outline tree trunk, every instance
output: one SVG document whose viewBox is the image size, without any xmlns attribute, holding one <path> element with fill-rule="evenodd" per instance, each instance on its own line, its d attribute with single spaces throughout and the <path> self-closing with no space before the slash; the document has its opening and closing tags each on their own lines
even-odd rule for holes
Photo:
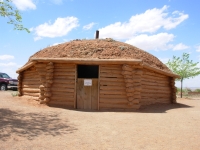
<svg viewBox="0 0 200 150">
<path fill-rule="evenodd" d="M 181 99 L 182 97 L 182 86 L 183 78 L 181 78 Z"/>
</svg>

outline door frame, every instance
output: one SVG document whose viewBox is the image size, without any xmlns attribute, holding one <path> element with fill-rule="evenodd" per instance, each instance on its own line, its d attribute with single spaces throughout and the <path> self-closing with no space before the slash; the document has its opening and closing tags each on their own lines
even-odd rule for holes
<svg viewBox="0 0 200 150">
<path fill-rule="evenodd" d="M 74 108 L 77 109 L 77 89 L 78 75 L 78 71 L 77 68 L 78 70 L 78 65 L 86 65 L 90 66 L 95 65 L 93 64 L 75 64 L 75 85 L 74 100 Z M 99 102 L 100 102 L 99 96 L 100 94 L 99 95 L 100 89 L 100 72 L 101 68 L 100 70 L 101 65 L 99 64 L 95 64 L 96 65 L 94 66 L 98 66 L 98 78 L 95 79 L 98 79 L 98 83 L 97 88 L 98 86 L 97 93 L 97 110 L 100 110 Z"/>
</svg>

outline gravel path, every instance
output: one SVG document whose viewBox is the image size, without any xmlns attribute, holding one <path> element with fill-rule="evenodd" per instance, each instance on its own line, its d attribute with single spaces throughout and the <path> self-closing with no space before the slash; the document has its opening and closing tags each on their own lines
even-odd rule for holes
<svg viewBox="0 0 200 150">
<path fill-rule="evenodd" d="M 70 110 L 59 108 L 55 108 L 39 105 L 34 101 L 30 101 L 16 97 L 12 97 L 11 92 L 0 92 L 0 150 L 43 150 L 68 149 L 73 150 L 77 149 L 84 150 L 97 150 L 127 150 L 138 149 L 171 150 L 176 149 L 180 150 L 189 149 L 199 149 L 200 145 L 200 99 L 191 100 L 185 99 L 178 100 L 178 104 L 169 104 L 149 106 L 149 107 L 136 112 L 93 112 Z"/>
</svg>

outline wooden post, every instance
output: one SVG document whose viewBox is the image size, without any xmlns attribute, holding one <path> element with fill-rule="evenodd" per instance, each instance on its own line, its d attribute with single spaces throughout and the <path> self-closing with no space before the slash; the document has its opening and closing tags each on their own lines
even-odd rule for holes
<svg viewBox="0 0 200 150">
<path fill-rule="evenodd" d="M 99 66 L 98 79 L 98 110 L 100 110 L 99 105 L 100 98 L 99 100 L 100 93 L 99 95 L 100 89 L 99 91 L 100 87 L 100 74 L 101 68 L 100 70 L 101 66 L 100 64 Z"/>
<path fill-rule="evenodd" d="M 75 81 L 74 94 L 74 109 L 77 109 L 77 64 L 75 64 Z"/>
</svg>

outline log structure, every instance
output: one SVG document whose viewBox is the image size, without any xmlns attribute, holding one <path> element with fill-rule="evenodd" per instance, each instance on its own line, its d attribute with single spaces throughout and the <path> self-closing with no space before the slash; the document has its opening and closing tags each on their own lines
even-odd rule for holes
<svg viewBox="0 0 200 150">
<path fill-rule="evenodd" d="M 39 91 L 40 79 L 39 75 L 36 70 L 35 66 L 33 66 L 29 68 L 28 69 L 23 71 L 22 73 L 23 75 L 19 81 L 19 85 L 21 85 L 21 91 L 18 92 L 22 94 L 20 95 L 24 95 L 31 98 L 31 99 L 38 100 L 39 100 Z M 20 81 L 21 79 L 21 83 Z"/>
<path fill-rule="evenodd" d="M 28 63 L 18 70 L 17 73 L 19 73 L 18 80 L 19 81 L 18 88 L 19 96 L 25 96 L 37 101 L 41 104 L 45 104 L 50 106 L 54 105 L 68 108 L 98 110 L 116 109 L 125 110 L 133 110 L 138 109 L 142 106 L 158 103 L 176 103 L 176 94 L 175 79 L 180 77 L 179 76 L 171 72 L 160 60 L 148 53 L 133 46 L 112 40 L 86 40 L 84 41 L 76 40 L 55 46 L 46 48 L 38 52 L 29 59 Z"/>
<path fill-rule="evenodd" d="M 22 96 L 22 80 L 23 76 L 22 73 L 19 73 L 18 78 L 17 76 L 18 82 L 18 96 Z"/>
</svg>

